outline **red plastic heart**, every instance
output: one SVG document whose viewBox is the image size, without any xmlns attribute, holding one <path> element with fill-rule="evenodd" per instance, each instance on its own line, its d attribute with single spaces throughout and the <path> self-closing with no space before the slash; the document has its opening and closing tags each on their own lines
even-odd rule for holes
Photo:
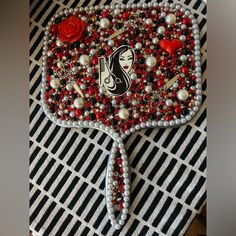
<svg viewBox="0 0 236 236">
<path fill-rule="evenodd" d="M 160 47 L 165 50 L 170 54 L 172 54 L 170 55 L 174 54 L 175 51 L 179 49 L 182 45 L 181 41 L 179 39 L 175 39 L 171 40 L 172 41 L 166 39 L 162 39 L 160 42 Z"/>
</svg>

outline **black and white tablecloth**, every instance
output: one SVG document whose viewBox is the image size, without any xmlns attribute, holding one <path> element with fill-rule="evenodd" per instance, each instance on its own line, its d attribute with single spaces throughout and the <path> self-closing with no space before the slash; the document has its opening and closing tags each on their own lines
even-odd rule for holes
<svg viewBox="0 0 236 236">
<path fill-rule="evenodd" d="M 203 80 L 203 104 L 198 114 L 190 123 L 179 128 L 169 129 L 147 129 L 133 134 L 125 140 L 125 144 L 131 166 L 132 189 L 131 196 L 131 204 L 127 221 L 125 225 L 121 230 L 115 231 L 110 224 L 105 203 L 105 177 L 108 158 L 112 143 L 112 139 L 102 132 L 90 129 L 69 129 L 60 127 L 54 124 L 45 116 L 40 105 L 41 64 L 44 29 L 49 19 L 56 13 L 65 8 L 71 8 L 80 6 L 117 3 L 136 3 L 140 1 L 83 0 L 79 1 L 71 0 L 58 1 L 46 0 L 42 1 L 30 0 L 30 177 L 30 229 L 34 236 L 62 236 L 111 235 L 132 236 L 183 235 L 195 216 L 201 209 L 206 199 L 206 78 L 206 6 L 202 1 L 198 0 L 173 1 L 181 4 L 192 11 L 197 19 L 200 26 Z"/>
</svg>

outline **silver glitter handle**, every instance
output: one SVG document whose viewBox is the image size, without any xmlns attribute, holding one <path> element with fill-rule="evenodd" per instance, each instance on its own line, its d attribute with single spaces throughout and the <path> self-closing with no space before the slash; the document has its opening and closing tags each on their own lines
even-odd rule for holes
<svg viewBox="0 0 236 236">
<path fill-rule="evenodd" d="M 117 230 L 121 228 L 125 223 L 125 221 L 127 217 L 130 200 L 130 170 L 127 156 L 124 144 L 123 143 L 122 139 L 117 139 L 120 141 L 114 141 L 112 147 L 109 157 L 107 168 L 106 181 L 106 203 L 110 221 L 113 226 Z M 121 167 L 123 171 L 122 175 L 123 179 L 122 205 L 122 209 L 117 209 L 117 208 L 113 203 L 115 196 L 115 189 L 117 185 L 117 180 L 114 180 L 114 175 L 115 173 L 114 166 L 116 163 L 116 158 L 117 148 L 118 148 L 121 155 L 120 157 L 121 161 L 120 166 Z M 117 210 L 118 214 L 115 214 Z"/>
</svg>

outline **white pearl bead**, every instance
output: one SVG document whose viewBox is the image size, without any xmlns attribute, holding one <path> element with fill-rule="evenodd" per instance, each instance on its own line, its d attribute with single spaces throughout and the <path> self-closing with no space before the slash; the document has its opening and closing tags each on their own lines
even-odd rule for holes
<svg viewBox="0 0 236 236">
<path fill-rule="evenodd" d="M 187 56 L 186 55 L 182 55 L 178 58 L 183 62 L 185 62 L 187 60 Z"/>
<path fill-rule="evenodd" d="M 63 42 L 58 39 L 56 41 L 56 45 L 59 47 L 63 45 Z"/>
<path fill-rule="evenodd" d="M 145 90 L 147 93 L 151 93 L 152 91 L 152 87 L 149 85 L 148 84 L 145 88 Z"/>
<path fill-rule="evenodd" d="M 83 98 L 76 98 L 74 101 L 74 106 L 77 108 L 83 108 L 84 106 L 84 102 Z"/>
<path fill-rule="evenodd" d="M 159 40 L 158 38 L 153 38 L 152 43 L 154 44 L 158 44 Z"/>
<path fill-rule="evenodd" d="M 64 67 L 63 66 L 63 64 L 60 60 L 58 63 L 57 61 L 57 66 L 60 68 Z"/>
<path fill-rule="evenodd" d="M 147 19 L 146 19 L 145 23 L 149 25 L 152 24 L 152 20 L 153 19 L 149 18 Z"/>
<path fill-rule="evenodd" d="M 125 120 L 128 119 L 129 115 L 129 113 L 128 109 L 124 108 L 123 108 L 119 110 L 118 115 L 120 118 Z"/>
<path fill-rule="evenodd" d="M 114 41 L 113 40 L 109 40 L 108 43 L 108 45 L 112 47 L 113 45 L 114 47 Z"/>
<path fill-rule="evenodd" d="M 165 27 L 163 26 L 159 26 L 157 30 L 158 34 L 164 34 L 165 32 Z"/>
<path fill-rule="evenodd" d="M 156 73 L 157 75 L 161 75 L 162 74 L 161 70 L 157 70 Z"/>
<path fill-rule="evenodd" d="M 172 106 L 173 105 L 173 101 L 171 99 L 167 99 L 165 102 L 166 105 L 168 106 Z"/>
<path fill-rule="evenodd" d="M 137 79 L 137 74 L 136 73 L 132 73 L 130 76 L 130 78 L 134 80 Z"/>
<path fill-rule="evenodd" d="M 88 55 L 84 54 L 80 56 L 79 60 L 80 64 L 85 66 L 89 64 L 90 60 L 90 57 Z"/>
<path fill-rule="evenodd" d="M 136 49 L 141 49 L 142 48 L 142 44 L 140 43 L 136 43 L 135 46 Z"/>
<path fill-rule="evenodd" d="M 186 40 L 186 36 L 184 35 L 182 35 L 178 38 L 182 41 L 185 41 Z"/>
<path fill-rule="evenodd" d="M 146 58 L 146 62 L 145 62 L 148 67 L 153 67 L 157 64 L 157 60 L 154 56 L 150 56 Z"/>
<path fill-rule="evenodd" d="M 66 87 L 67 90 L 70 91 L 72 90 L 73 86 L 71 84 L 67 84 Z"/>
<path fill-rule="evenodd" d="M 169 25 L 175 24 L 176 20 L 176 16 L 173 14 L 168 14 L 165 19 L 166 23 Z"/>
<path fill-rule="evenodd" d="M 188 99 L 189 94 L 187 90 L 183 89 L 182 89 L 177 92 L 177 96 L 179 100 L 184 101 L 187 99 Z"/>
<path fill-rule="evenodd" d="M 104 29 L 107 29 L 109 27 L 110 23 L 109 19 L 106 18 L 102 18 L 100 21 L 100 27 Z"/>
<path fill-rule="evenodd" d="M 57 89 L 60 85 L 60 80 L 58 78 L 54 78 L 56 79 L 52 79 L 50 82 L 50 85 L 52 88 Z"/>
<path fill-rule="evenodd" d="M 91 55 L 95 55 L 96 54 L 96 50 L 95 49 L 91 49 L 90 52 Z"/>
</svg>

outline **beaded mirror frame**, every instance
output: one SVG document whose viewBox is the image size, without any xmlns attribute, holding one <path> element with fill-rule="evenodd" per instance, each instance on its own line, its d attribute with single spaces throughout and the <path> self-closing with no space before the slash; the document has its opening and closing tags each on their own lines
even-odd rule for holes
<svg viewBox="0 0 236 236">
<path fill-rule="evenodd" d="M 53 16 L 46 27 L 43 45 L 41 101 L 43 110 L 50 120 L 60 126 L 67 128 L 92 128 L 100 130 L 109 135 L 114 141 L 111 149 L 107 166 L 106 181 L 106 203 L 111 223 L 116 229 L 120 229 L 127 217 L 130 198 L 130 176 L 128 159 L 123 141 L 128 135 L 145 128 L 171 128 L 183 125 L 192 120 L 199 108 L 202 100 L 201 79 L 200 44 L 198 24 L 192 13 L 180 5 L 164 3 L 137 4 L 100 6 L 70 9 L 66 9 Z"/>
</svg>

